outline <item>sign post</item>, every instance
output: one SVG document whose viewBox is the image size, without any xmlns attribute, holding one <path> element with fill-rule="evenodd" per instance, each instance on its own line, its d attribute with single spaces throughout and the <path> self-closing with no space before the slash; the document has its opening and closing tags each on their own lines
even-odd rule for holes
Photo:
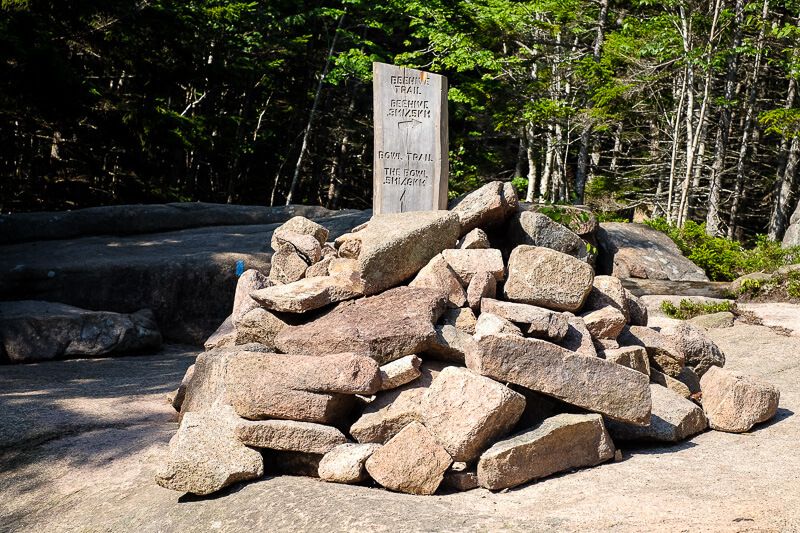
<svg viewBox="0 0 800 533">
<path fill-rule="evenodd" d="M 446 209 L 448 189 L 448 139 L 447 78 L 419 70 L 380 63 L 373 63 L 374 142 L 373 190 L 373 214 Z"/>
</svg>

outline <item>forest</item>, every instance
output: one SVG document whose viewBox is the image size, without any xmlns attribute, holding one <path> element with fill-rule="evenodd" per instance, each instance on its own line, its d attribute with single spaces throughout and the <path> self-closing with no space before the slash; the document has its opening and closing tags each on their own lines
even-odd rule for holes
<svg viewBox="0 0 800 533">
<path fill-rule="evenodd" d="M 171 0 L 99 1 L 0 0 L 0 212 L 66 209 L 108 204 L 197 201 L 269 205 L 304 203 L 337 208 L 370 208 L 372 200 L 372 61 L 383 61 L 444 74 L 449 79 L 450 193 L 454 197 L 490 180 L 512 181 L 526 201 L 589 205 L 606 212 L 643 204 L 679 228 L 689 221 L 704 223 L 709 235 L 748 240 L 760 233 L 779 240 L 800 197 L 800 157 L 800 2 L 793 0 L 366 0 L 300 1 Z"/>
</svg>

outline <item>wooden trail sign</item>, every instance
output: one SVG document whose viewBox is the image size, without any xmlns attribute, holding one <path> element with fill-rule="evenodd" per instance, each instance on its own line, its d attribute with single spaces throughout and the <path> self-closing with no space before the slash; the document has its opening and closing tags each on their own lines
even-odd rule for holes
<svg viewBox="0 0 800 533">
<path fill-rule="evenodd" d="M 448 190 L 448 138 L 447 79 L 443 76 L 414 69 L 373 62 L 374 143 L 373 190 L 373 214 L 446 209 Z"/>
</svg>

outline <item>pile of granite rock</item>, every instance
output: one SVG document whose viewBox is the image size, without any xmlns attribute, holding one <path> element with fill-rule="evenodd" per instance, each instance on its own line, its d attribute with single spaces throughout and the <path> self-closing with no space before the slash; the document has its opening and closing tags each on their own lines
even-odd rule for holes
<svg viewBox="0 0 800 533">
<path fill-rule="evenodd" d="M 326 228 L 297 216 L 272 234 L 273 261 L 268 277 L 252 269 L 240 277 L 232 313 L 189 370 L 172 402 L 180 413 L 180 425 L 155 480 L 165 488 L 205 495 L 237 482 L 284 474 L 316 476 L 330 482 L 376 484 L 391 490 L 426 495 L 440 490 L 505 489 L 564 471 L 597 465 L 618 457 L 616 445 L 630 441 L 679 442 L 707 429 L 743 432 L 775 415 L 780 394 L 773 386 L 723 369 L 724 356 L 702 328 L 685 323 L 667 332 L 648 328 L 647 308 L 614 277 L 594 275 L 592 249 L 582 237 L 539 213 L 520 206 L 511 187 L 495 181 L 464 198 L 450 210 L 382 215 L 329 243 Z"/>
</svg>

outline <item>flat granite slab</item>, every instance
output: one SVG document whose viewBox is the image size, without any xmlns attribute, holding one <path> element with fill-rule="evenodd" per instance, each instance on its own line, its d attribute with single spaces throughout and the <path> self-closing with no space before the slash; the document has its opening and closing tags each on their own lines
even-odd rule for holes
<svg viewBox="0 0 800 533">
<path fill-rule="evenodd" d="M 776 419 L 743 435 L 708 431 L 674 447 L 622 448 L 624 460 L 549 478 L 503 493 L 492 493 L 484 489 L 433 496 L 411 496 L 368 487 L 341 485 L 304 477 L 267 477 L 257 482 L 234 486 L 210 498 L 184 496 L 154 485 L 154 465 L 175 430 L 174 413 L 163 400 L 164 392 L 174 388 L 191 359 L 186 352 L 90 361 L 66 361 L 0 368 L 0 428 L 17 427 L 0 456 L 0 530 L 48 532 L 81 531 L 347 531 L 618 531 L 800 531 L 800 455 L 795 451 L 800 434 L 800 338 L 782 336 L 765 327 L 738 324 L 731 328 L 711 330 L 710 334 L 727 355 L 729 368 L 763 377 L 781 389 L 781 403 Z"/>
<path fill-rule="evenodd" d="M 132 235 L 162 232 L 201 227 L 232 225 L 265 225 L 283 221 L 294 216 L 299 215 L 314 219 L 334 216 L 337 212 L 317 206 L 295 205 L 270 207 L 264 206 L 223 204 L 199 202 L 182 202 L 180 203 L 123 205 L 94 207 L 65 211 L 0 214 L 0 244 L 9 244 L 42 240 L 64 239 L 96 235 Z"/>
<path fill-rule="evenodd" d="M 268 274 L 272 251 L 269 246 L 272 233 L 282 222 L 269 224 L 213 226 L 128 236 L 94 236 L 57 240 L 41 240 L 0 246 L 0 300 L 40 300 L 64 303 L 87 309 L 131 313 L 143 308 L 149 308 L 154 312 L 165 340 L 201 345 L 230 313 L 235 290 L 237 261 L 244 261 L 245 270 L 252 267 Z M 344 211 L 315 220 L 331 230 L 331 240 L 370 218 L 371 211 Z M 279 214 L 286 219 L 294 214 L 283 210 Z"/>
</svg>

